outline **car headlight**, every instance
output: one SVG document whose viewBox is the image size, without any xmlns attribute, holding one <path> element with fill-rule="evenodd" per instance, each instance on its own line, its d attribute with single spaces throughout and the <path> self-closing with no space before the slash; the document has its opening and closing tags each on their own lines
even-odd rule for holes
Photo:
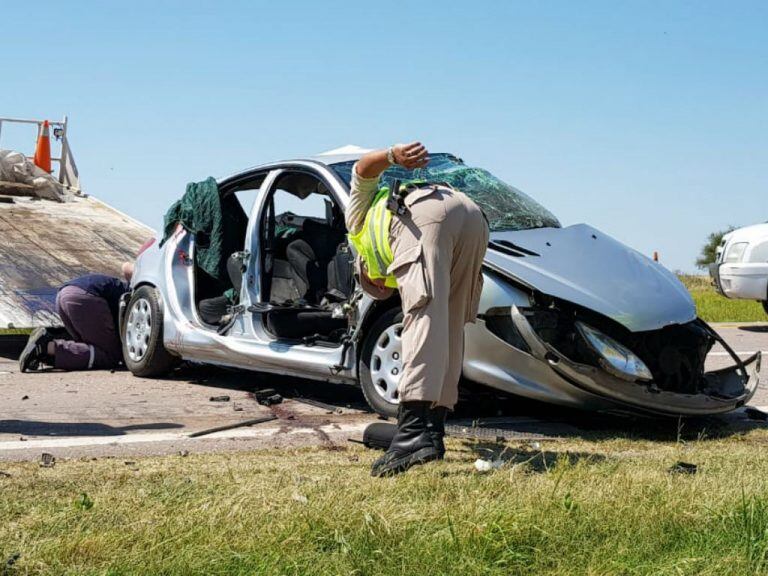
<svg viewBox="0 0 768 576">
<path fill-rule="evenodd" d="M 733 244 L 729 246 L 725 255 L 724 262 L 732 263 L 741 261 L 743 255 L 748 245 L 747 241 Z"/>
<path fill-rule="evenodd" d="M 604 368 L 619 377 L 633 381 L 641 380 L 648 381 L 652 380 L 654 376 L 642 360 L 627 348 L 613 339 L 593 328 L 581 322 L 576 322 L 576 326 L 585 340 L 598 355 Z"/>
</svg>

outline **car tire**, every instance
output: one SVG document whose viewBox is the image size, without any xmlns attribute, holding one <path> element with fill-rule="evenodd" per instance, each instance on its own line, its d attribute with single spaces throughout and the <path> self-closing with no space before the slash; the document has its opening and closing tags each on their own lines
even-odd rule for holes
<svg viewBox="0 0 768 576">
<path fill-rule="evenodd" d="M 396 391 L 399 380 L 399 375 L 402 370 L 402 348 L 400 338 L 403 316 L 402 312 L 399 307 L 384 312 L 372 325 L 368 331 L 364 341 L 359 364 L 359 378 L 361 387 L 366 400 L 372 409 L 380 415 L 388 417 L 396 417 L 399 404 Z"/>
<path fill-rule="evenodd" d="M 763 308 L 767 315 L 768 313 L 768 300 L 761 301 Z"/>
<path fill-rule="evenodd" d="M 127 368 L 136 376 L 143 377 L 154 377 L 166 375 L 180 362 L 179 358 L 169 353 L 165 348 L 163 342 L 163 310 L 157 290 L 151 286 L 142 286 L 132 294 L 127 307 L 121 333 L 124 360 Z"/>
</svg>

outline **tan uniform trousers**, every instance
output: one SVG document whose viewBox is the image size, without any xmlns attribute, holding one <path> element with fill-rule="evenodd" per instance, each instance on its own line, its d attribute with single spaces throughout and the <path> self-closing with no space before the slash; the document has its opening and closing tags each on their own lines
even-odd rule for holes
<svg viewBox="0 0 768 576">
<path fill-rule="evenodd" d="M 389 237 L 394 259 L 388 271 L 397 277 L 404 316 L 402 336 L 403 369 L 398 391 L 400 401 L 427 401 L 452 409 L 458 399 L 458 383 L 461 375 L 464 347 L 464 329 L 466 322 L 475 322 L 483 283 L 481 269 L 489 237 L 488 224 L 479 207 L 463 193 L 443 187 L 414 190 L 404 200 L 410 211 L 407 215 L 393 217 Z"/>
</svg>

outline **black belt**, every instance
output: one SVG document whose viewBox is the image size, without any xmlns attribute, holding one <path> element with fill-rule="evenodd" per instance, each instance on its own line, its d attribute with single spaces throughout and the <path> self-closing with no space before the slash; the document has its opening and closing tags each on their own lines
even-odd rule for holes
<svg viewBox="0 0 768 576">
<path fill-rule="evenodd" d="M 409 212 L 408 208 L 405 204 L 405 198 L 413 191 L 429 187 L 437 188 L 438 186 L 442 186 L 450 188 L 450 185 L 444 182 L 412 182 L 401 185 L 401 181 L 397 179 L 392 182 L 386 204 L 386 209 L 396 215 L 403 216 Z"/>
</svg>

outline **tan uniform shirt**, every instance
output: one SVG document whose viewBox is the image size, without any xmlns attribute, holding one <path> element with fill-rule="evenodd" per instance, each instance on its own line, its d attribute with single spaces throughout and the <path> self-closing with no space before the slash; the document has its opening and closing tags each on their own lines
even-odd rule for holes
<svg viewBox="0 0 768 576">
<path fill-rule="evenodd" d="M 358 175 L 357 170 L 357 164 L 354 164 L 352 171 L 350 200 L 346 210 L 345 217 L 346 224 L 348 231 L 352 234 L 358 233 L 363 226 L 366 215 L 378 190 L 379 182 L 379 178 L 363 178 Z"/>
</svg>

